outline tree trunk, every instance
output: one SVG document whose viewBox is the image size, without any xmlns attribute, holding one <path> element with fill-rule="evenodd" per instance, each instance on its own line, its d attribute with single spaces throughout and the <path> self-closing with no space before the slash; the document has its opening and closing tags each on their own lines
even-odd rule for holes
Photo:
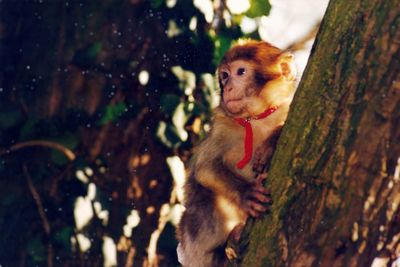
<svg viewBox="0 0 400 267">
<path fill-rule="evenodd" d="M 341 0 L 331 0 L 315 43 L 310 60 L 296 94 L 287 123 L 284 128 L 273 159 L 267 184 L 273 195 L 274 202 L 271 213 L 261 220 L 248 223 L 241 240 L 241 247 L 247 247 L 233 266 L 369 266 L 373 263 L 384 262 L 383 266 L 389 266 L 395 259 L 400 257 L 400 123 L 400 1 L 362 0 L 351 1 Z M 250 240 L 248 247 L 245 240 Z"/>
</svg>

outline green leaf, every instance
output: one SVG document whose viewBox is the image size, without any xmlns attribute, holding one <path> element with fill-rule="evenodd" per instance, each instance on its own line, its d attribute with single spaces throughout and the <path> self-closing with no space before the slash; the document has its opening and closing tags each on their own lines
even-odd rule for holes
<svg viewBox="0 0 400 267">
<path fill-rule="evenodd" d="M 101 125 L 107 124 L 109 122 L 115 122 L 125 111 L 126 110 L 126 106 L 124 102 L 119 102 L 119 103 L 107 105 L 105 109 L 104 114 L 100 120 L 99 123 Z"/>
<path fill-rule="evenodd" d="M 75 149 L 78 145 L 80 141 L 80 137 L 76 134 L 70 133 L 71 132 L 66 132 L 65 134 L 55 140 L 62 144 L 68 148 L 71 149 Z"/>
<path fill-rule="evenodd" d="M 214 62 L 217 66 L 228 49 L 232 46 L 233 38 L 227 35 L 221 34 L 215 39 Z"/>
<path fill-rule="evenodd" d="M 161 6 L 164 2 L 166 0 L 150 0 L 150 3 L 151 7 L 156 9 L 160 7 L 161 7 Z"/>
<path fill-rule="evenodd" d="M 165 94 L 161 96 L 160 103 L 160 107 L 162 111 L 163 112 L 169 115 L 172 115 L 178 105 L 179 105 L 180 101 L 180 97 L 174 94 Z"/>
<path fill-rule="evenodd" d="M 15 108 L 13 108 L 13 109 L 1 111 L 0 114 L 0 129 L 5 129 L 16 126 L 22 119 L 22 115 L 19 109 Z"/>
<path fill-rule="evenodd" d="M 50 140 L 60 144 L 70 149 L 75 149 L 78 145 L 80 141 L 79 135 L 75 135 L 71 133 L 68 132 L 63 135 L 57 138 L 54 138 Z M 53 162 L 57 165 L 62 166 L 66 165 L 69 162 L 65 155 L 59 151 L 53 149 L 51 152 L 51 158 Z"/>
<path fill-rule="evenodd" d="M 70 239 L 73 233 L 73 229 L 74 228 L 66 226 L 68 227 L 63 227 L 61 230 L 56 233 L 55 233 L 54 237 L 55 241 L 56 241 L 61 244 L 67 249 L 69 250 L 71 245 L 70 243 Z"/>
<path fill-rule="evenodd" d="M 35 127 L 38 123 L 40 121 L 36 118 L 28 118 L 28 119 L 23 126 L 20 131 L 19 138 L 19 140 L 27 140 L 31 138 L 32 138 L 32 134 L 34 133 Z"/>
<path fill-rule="evenodd" d="M 43 243 L 39 238 L 39 236 L 28 241 L 27 247 L 27 251 L 30 256 L 34 262 L 38 263 L 43 262 L 46 260 L 46 249 Z"/>
<path fill-rule="evenodd" d="M 271 7 L 271 6 L 268 0 L 250 0 L 250 3 L 251 5 L 249 9 L 246 13 L 246 16 L 253 18 L 263 16 L 265 16 L 269 14 Z"/>
<path fill-rule="evenodd" d="M 89 47 L 87 52 L 87 56 L 92 59 L 97 57 L 97 56 L 100 52 L 102 50 L 102 46 L 103 47 L 101 42 L 96 42 L 94 43 Z"/>
<path fill-rule="evenodd" d="M 67 164 L 68 162 L 68 160 L 65 155 L 57 150 L 52 150 L 51 153 L 51 159 L 53 162 L 54 163 L 59 166 L 63 166 Z"/>
<path fill-rule="evenodd" d="M 1 201 L 0 201 L 3 206 L 8 206 L 16 202 L 20 196 L 20 195 L 13 191 L 14 192 L 9 192 L 9 193 L 2 196 Z"/>
</svg>

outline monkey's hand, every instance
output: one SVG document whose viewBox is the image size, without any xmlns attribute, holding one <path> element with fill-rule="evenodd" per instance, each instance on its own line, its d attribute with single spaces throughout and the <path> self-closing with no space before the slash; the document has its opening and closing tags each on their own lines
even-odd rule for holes
<svg viewBox="0 0 400 267">
<path fill-rule="evenodd" d="M 263 173 L 264 174 L 259 174 L 256 178 L 254 182 L 242 196 L 242 205 L 244 210 L 251 216 L 257 218 L 263 214 L 269 211 L 272 200 L 270 191 L 263 186 L 263 182 L 266 178 L 267 174 Z"/>
</svg>

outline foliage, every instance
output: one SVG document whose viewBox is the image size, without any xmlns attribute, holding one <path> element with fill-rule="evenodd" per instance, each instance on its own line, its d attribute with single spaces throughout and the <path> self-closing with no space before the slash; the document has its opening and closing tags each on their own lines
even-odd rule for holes
<svg viewBox="0 0 400 267">
<path fill-rule="evenodd" d="M 107 265 L 107 261 L 116 253 L 119 265 L 134 261 L 135 266 L 152 265 L 172 266 L 177 265 L 174 249 L 176 245 L 173 235 L 173 212 L 180 202 L 173 187 L 177 180 L 171 173 L 166 159 L 174 155 L 186 162 L 190 155 L 192 146 L 204 137 L 218 91 L 213 76 L 216 65 L 234 40 L 244 36 L 239 25 L 243 16 L 256 17 L 266 14 L 269 10 L 267 1 L 253 0 L 248 10 L 233 16 L 223 0 L 220 6 L 213 6 L 211 20 L 198 1 L 166 0 L 94 1 L 0 1 L 1 23 L 2 73 L 0 77 L 0 204 L 0 264 L 35 266 L 39 265 L 92 266 Z M 151 235 L 157 228 L 162 231 L 157 252 L 159 260 L 154 262 L 148 249 Z M 169 207 L 165 229 L 159 222 L 163 217 L 162 208 Z M 103 254 L 103 248 L 111 244 L 111 255 Z M 248 36 L 258 37 L 256 30 Z M 114 242 L 106 243 L 109 237 Z"/>
</svg>

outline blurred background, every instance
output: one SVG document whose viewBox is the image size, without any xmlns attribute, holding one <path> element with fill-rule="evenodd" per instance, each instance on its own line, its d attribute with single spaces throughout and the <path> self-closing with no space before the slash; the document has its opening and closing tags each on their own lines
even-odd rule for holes
<svg viewBox="0 0 400 267">
<path fill-rule="evenodd" d="M 214 73 L 220 58 L 237 38 L 264 39 L 283 49 L 290 49 L 296 56 L 300 79 L 328 1 L 320 0 L 142 0 L 65 1 L 58 0 L 0 0 L 0 266 L 177 266 L 175 228 L 182 210 L 182 187 L 193 146 L 203 139 L 210 127 L 210 116 L 219 99 Z"/>
</svg>

